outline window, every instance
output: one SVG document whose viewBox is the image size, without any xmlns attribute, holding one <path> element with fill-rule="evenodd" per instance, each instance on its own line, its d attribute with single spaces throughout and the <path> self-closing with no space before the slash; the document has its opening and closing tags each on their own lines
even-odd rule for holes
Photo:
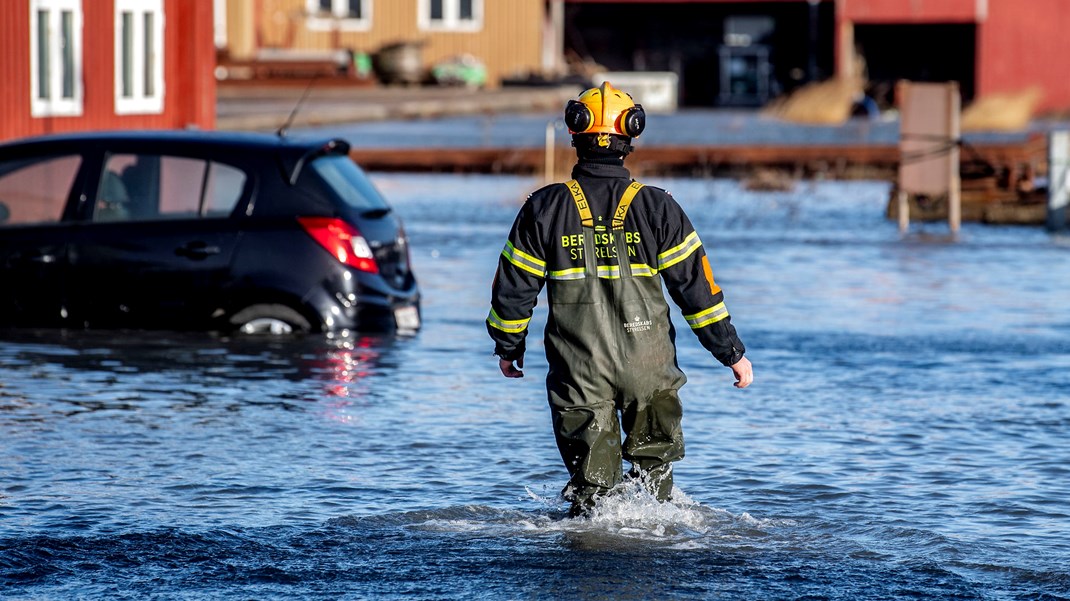
<svg viewBox="0 0 1070 601">
<path fill-rule="evenodd" d="M 371 14 L 372 0 L 306 0 L 309 18 L 306 22 L 309 29 L 323 31 L 338 29 L 348 31 L 366 31 L 371 29 Z"/>
<path fill-rule="evenodd" d="M 32 117 L 81 115 L 83 110 L 82 51 L 82 21 L 81 0 L 30 0 L 31 78 L 31 113 Z"/>
<path fill-rule="evenodd" d="M 164 21 L 162 0 L 115 0 L 115 113 L 120 114 L 162 113 L 164 88 L 163 73 L 163 43 Z"/>
<path fill-rule="evenodd" d="M 0 226 L 56 223 L 60 221 L 71 192 L 71 186 L 81 165 L 81 157 L 76 155 L 27 158 L 0 162 Z"/>
<path fill-rule="evenodd" d="M 231 214 L 241 197 L 245 184 L 246 177 L 244 172 L 236 168 L 221 163 L 211 162 L 209 166 L 205 186 L 203 201 L 200 211 L 202 216 L 209 217 L 226 217 Z"/>
<path fill-rule="evenodd" d="M 460 31 L 479 31 L 482 26 L 483 0 L 418 0 L 418 16 L 420 29 L 425 30 Z"/>
<path fill-rule="evenodd" d="M 247 177 L 243 171 L 226 164 L 182 157 L 151 155 L 115 154 L 108 157 L 100 180 L 94 213 L 93 221 L 113 221 L 187 219 L 202 217 L 228 217 L 241 199 Z"/>
<path fill-rule="evenodd" d="M 343 201 L 347 205 L 363 212 L 388 210 L 388 205 L 371 181 L 347 156 L 330 155 L 319 158 L 312 162 L 311 167 L 324 181 L 337 198 Z"/>
</svg>

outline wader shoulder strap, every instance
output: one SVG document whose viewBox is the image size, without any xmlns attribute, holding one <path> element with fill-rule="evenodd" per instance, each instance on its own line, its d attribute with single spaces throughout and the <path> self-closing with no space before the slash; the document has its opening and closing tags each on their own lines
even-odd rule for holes
<svg viewBox="0 0 1070 601">
<path fill-rule="evenodd" d="M 581 223 L 583 227 L 593 227 L 593 219 L 587 199 L 583 191 L 576 180 L 574 179 L 565 183 L 574 200 L 581 219 Z"/>
<path fill-rule="evenodd" d="M 627 188 L 620 200 L 614 213 L 612 220 L 612 230 L 622 230 L 623 228 L 625 217 L 632 201 L 638 192 L 644 185 L 634 180 Z"/>
<path fill-rule="evenodd" d="M 583 239 L 583 253 L 585 265 L 585 276 L 590 277 L 597 277 L 597 262 L 594 252 L 594 222 L 586 196 L 577 181 L 573 179 L 565 183 L 573 198 L 581 220 Z"/>
<path fill-rule="evenodd" d="M 620 278 L 632 277 L 630 259 L 623 230 L 625 217 L 632 201 L 638 192 L 645 185 L 634 180 L 626 189 L 619 202 L 612 218 L 612 228 L 617 251 L 617 259 Z"/>
<path fill-rule="evenodd" d="M 581 219 L 583 230 L 585 269 L 586 274 L 590 277 L 598 277 L 597 264 L 594 252 L 594 222 L 586 196 L 577 181 L 573 179 L 565 183 L 572 196 Z M 625 218 L 631 203 L 638 192 L 645 185 L 639 182 L 633 181 L 627 188 L 620 200 L 612 218 L 612 229 L 620 232 L 613 236 L 617 252 L 618 273 L 621 278 L 631 277 L 630 259 L 622 230 Z"/>
</svg>

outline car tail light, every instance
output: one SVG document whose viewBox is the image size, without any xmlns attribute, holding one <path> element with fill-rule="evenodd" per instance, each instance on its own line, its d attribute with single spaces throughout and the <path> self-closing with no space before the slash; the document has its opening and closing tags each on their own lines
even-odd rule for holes
<svg viewBox="0 0 1070 601">
<path fill-rule="evenodd" d="M 311 236 L 340 262 L 361 271 L 374 274 L 379 272 L 378 266 L 374 258 L 371 248 L 365 239 L 356 228 L 341 219 L 335 218 L 309 217 L 302 217 L 297 220 Z"/>
</svg>

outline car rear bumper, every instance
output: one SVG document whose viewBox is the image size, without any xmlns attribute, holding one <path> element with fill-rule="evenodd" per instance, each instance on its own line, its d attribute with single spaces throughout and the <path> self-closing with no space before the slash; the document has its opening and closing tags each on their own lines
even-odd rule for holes
<svg viewBox="0 0 1070 601">
<path fill-rule="evenodd" d="M 414 280 L 410 286 L 402 290 L 385 287 L 380 277 L 362 274 L 356 277 L 343 278 L 341 282 L 323 287 L 305 300 L 319 317 L 321 329 L 327 332 L 345 330 L 391 332 L 399 330 L 418 330 L 421 323 L 420 305 L 422 297 Z"/>
</svg>

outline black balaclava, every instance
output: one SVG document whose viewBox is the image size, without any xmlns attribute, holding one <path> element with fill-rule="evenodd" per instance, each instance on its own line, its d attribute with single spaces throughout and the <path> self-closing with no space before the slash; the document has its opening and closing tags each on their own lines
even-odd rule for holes
<svg viewBox="0 0 1070 601">
<path fill-rule="evenodd" d="M 574 134 L 572 145 L 576 148 L 577 156 L 580 161 L 584 162 L 613 165 L 623 165 L 624 159 L 633 149 L 630 137 L 614 134 Z M 598 143 L 598 138 L 603 135 L 607 137 L 609 142 L 609 146 L 603 146 Z"/>
</svg>

